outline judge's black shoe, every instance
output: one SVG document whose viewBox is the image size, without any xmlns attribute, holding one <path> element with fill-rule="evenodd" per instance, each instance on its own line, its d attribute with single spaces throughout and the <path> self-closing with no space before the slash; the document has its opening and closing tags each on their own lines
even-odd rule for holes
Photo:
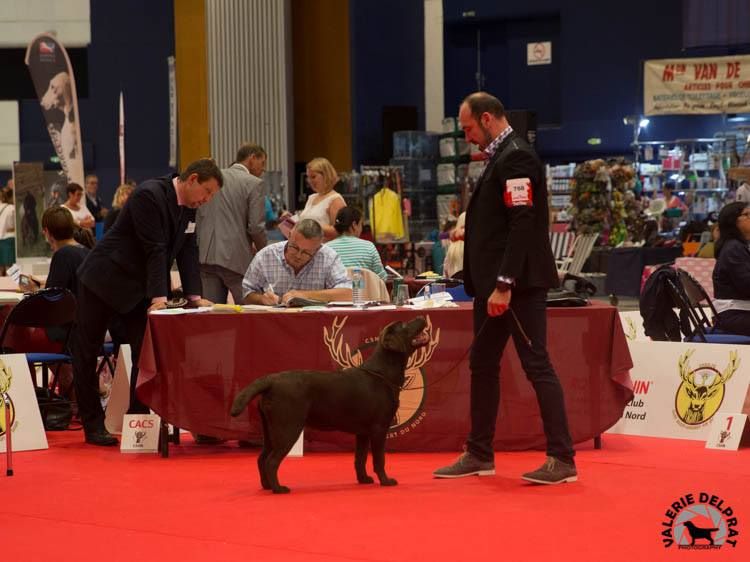
<svg viewBox="0 0 750 562">
<path fill-rule="evenodd" d="M 577 481 L 577 471 L 574 464 L 564 462 L 554 457 L 548 456 L 546 461 L 541 467 L 534 471 L 523 474 L 521 479 L 538 484 L 557 484 Z"/>
<path fill-rule="evenodd" d="M 114 446 L 119 444 L 118 439 L 103 428 L 89 431 L 85 431 L 85 442 L 91 444 L 99 446 Z"/>
<path fill-rule="evenodd" d="M 494 461 L 482 461 L 467 451 L 460 456 L 454 464 L 437 469 L 433 473 L 434 478 L 457 478 L 474 475 L 483 476 L 495 474 Z"/>
<path fill-rule="evenodd" d="M 227 440 L 209 435 L 193 433 L 195 443 L 199 445 L 218 445 L 223 443 Z"/>
</svg>

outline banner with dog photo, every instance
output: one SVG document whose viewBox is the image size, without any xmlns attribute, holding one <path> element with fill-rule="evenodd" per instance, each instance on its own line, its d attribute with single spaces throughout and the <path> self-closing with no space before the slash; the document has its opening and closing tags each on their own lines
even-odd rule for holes
<svg viewBox="0 0 750 562">
<path fill-rule="evenodd" d="M 84 168 L 76 87 L 73 70 L 67 53 L 63 46 L 52 34 L 43 33 L 36 36 L 29 45 L 26 52 L 25 62 L 29 69 L 47 125 L 51 140 L 68 181 L 84 185 Z"/>
<path fill-rule="evenodd" d="M 16 214 L 16 258 L 51 257 L 51 250 L 42 233 L 42 216 L 45 209 L 45 176 L 42 162 L 15 162 L 13 166 L 14 190 Z"/>
</svg>

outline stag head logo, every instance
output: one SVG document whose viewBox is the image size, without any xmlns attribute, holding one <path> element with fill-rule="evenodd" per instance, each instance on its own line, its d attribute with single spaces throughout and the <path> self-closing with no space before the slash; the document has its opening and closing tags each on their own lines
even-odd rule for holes
<svg viewBox="0 0 750 562">
<path fill-rule="evenodd" d="M 134 433 L 136 440 L 136 445 L 139 445 L 146 436 L 147 435 L 145 431 L 137 431 Z"/>
<path fill-rule="evenodd" d="M 15 420 L 15 407 L 11 397 L 7 394 L 10 390 L 12 383 L 13 374 L 9 367 L 0 358 L 0 395 L 6 395 L 8 401 L 10 413 L 10 427 L 13 427 Z M 0 437 L 5 435 L 6 429 L 6 407 L 5 400 L 0 397 Z"/>
<path fill-rule="evenodd" d="M 637 336 L 637 332 L 635 324 L 631 318 L 624 318 L 625 324 L 624 329 L 626 339 L 631 341 L 635 340 Z"/>
<path fill-rule="evenodd" d="M 719 444 L 724 444 L 726 440 L 727 439 L 731 436 L 731 432 L 730 431 L 722 430 L 720 433 L 720 439 Z"/>
<path fill-rule="evenodd" d="M 735 351 L 730 352 L 728 364 L 722 372 L 712 365 L 702 365 L 692 370 L 689 361 L 695 350 L 689 350 L 680 357 L 678 364 L 679 371 L 682 381 L 676 393 L 676 411 L 679 417 L 685 424 L 696 426 L 704 424 L 712 418 L 721 406 L 725 393 L 725 385 L 739 367 L 739 360 Z"/>
<path fill-rule="evenodd" d="M 418 349 L 410 356 L 405 371 L 405 381 L 399 396 L 399 407 L 394 417 L 390 430 L 396 430 L 410 422 L 420 412 L 424 399 L 424 376 L 421 369 L 429 362 L 439 342 L 440 334 L 440 328 L 434 329 L 428 315 L 426 329 L 429 336 L 429 343 L 425 346 Z M 361 347 L 353 348 L 343 341 L 342 330 L 348 318 L 335 317 L 330 329 L 324 326 L 324 341 L 333 360 L 342 368 L 357 367 L 363 363 Z"/>
</svg>

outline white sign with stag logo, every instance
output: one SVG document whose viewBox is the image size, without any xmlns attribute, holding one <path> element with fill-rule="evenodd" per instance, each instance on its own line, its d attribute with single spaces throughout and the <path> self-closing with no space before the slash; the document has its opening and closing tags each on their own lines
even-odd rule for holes
<svg viewBox="0 0 750 562">
<path fill-rule="evenodd" d="M 28 365 L 25 355 L 21 354 L 0 355 L 0 393 L 8 395 L 10 407 L 7 412 L 4 401 L 0 398 L 0 452 L 6 452 L 7 438 L 6 413 L 9 413 L 12 451 L 47 449 L 48 445 Z"/>
<path fill-rule="evenodd" d="M 608 432 L 626 434 L 700 440 L 706 440 L 711 432 L 714 420 L 721 418 L 723 413 L 742 412 L 750 380 L 750 347 L 716 344 L 700 344 L 632 340 L 628 342 L 634 366 L 630 373 L 634 384 L 634 397 L 626 406 L 623 416 Z"/>
</svg>

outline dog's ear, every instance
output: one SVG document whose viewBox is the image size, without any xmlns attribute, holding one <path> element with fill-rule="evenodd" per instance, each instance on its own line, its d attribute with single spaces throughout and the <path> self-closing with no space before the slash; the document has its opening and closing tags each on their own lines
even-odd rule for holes
<svg viewBox="0 0 750 562">
<path fill-rule="evenodd" d="M 385 349 L 400 352 L 409 352 L 410 350 L 408 341 L 404 337 L 402 328 L 404 323 L 398 322 L 392 322 L 385 327 L 381 332 L 379 339 L 379 344 Z"/>
</svg>

